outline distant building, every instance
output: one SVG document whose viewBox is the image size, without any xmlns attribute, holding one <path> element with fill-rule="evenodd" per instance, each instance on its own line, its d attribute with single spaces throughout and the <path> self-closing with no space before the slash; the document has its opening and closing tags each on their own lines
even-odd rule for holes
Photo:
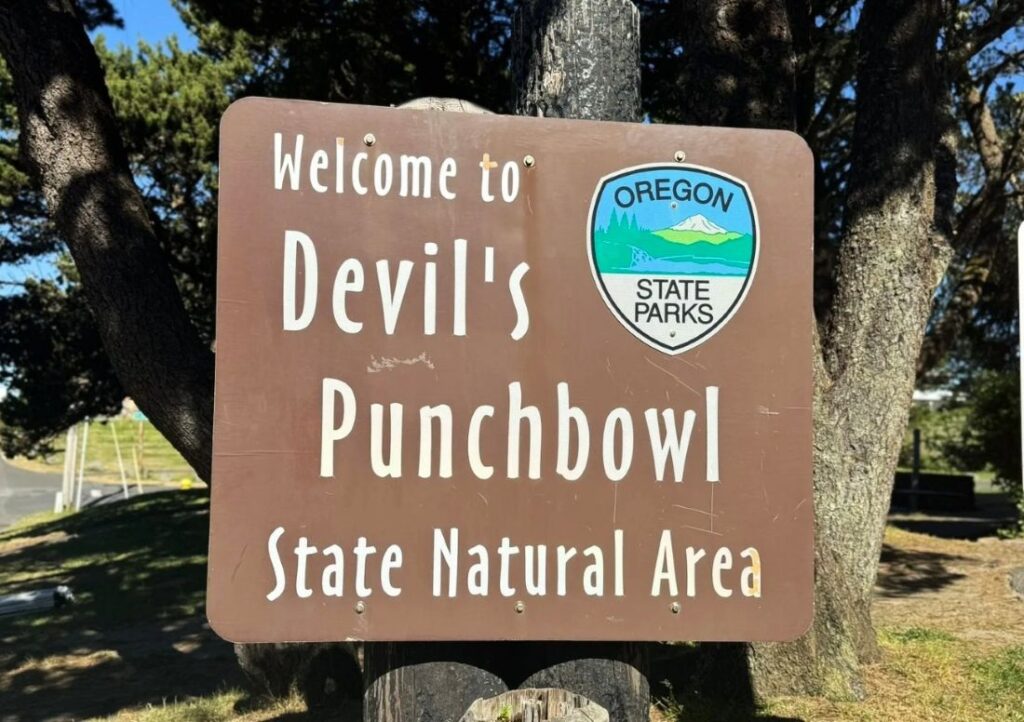
<svg viewBox="0 0 1024 722">
<path fill-rule="evenodd" d="M 945 389 L 929 389 L 925 390 L 915 389 L 913 393 L 913 403 L 932 409 L 938 408 L 950 400 L 954 395 L 952 391 Z"/>
</svg>

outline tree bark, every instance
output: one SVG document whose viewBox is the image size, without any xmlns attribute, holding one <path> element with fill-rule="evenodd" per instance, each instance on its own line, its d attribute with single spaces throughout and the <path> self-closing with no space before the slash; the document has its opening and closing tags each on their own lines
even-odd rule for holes
<svg viewBox="0 0 1024 722">
<path fill-rule="evenodd" d="M 809 633 L 793 643 L 749 645 L 748 662 L 754 692 L 761 698 L 777 694 L 806 694 L 856 698 L 864 695 L 858 665 L 876 654 L 870 604 L 899 445 L 903 435 L 913 386 L 915 365 L 933 292 L 948 261 L 948 241 L 937 222 L 936 183 L 940 96 L 935 50 L 942 4 L 937 0 L 866 0 L 859 24 L 856 119 L 846 227 L 837 260 L 837 288 L 815 350 L 815 445 L 816 563 L 815 618 Z M 806 24 L 806 5 L 796 0 L 687 1 L 683 45 L 690 60 L 686 75 L 693 96 L 705 99 L 687 109 L 688 122 L 754 127 L 795 128 L 799 116 L 797 63 L 792 30 Z"/>
<path fill-rule="evenodd" d="M 791 27 L 803 21 L 802 16 L 792 23 L 788 4 L 783 0 L 683 0 L 683 26 L 680 31 L 686 66 L 687 95 L 694 100 L 683 111 L 684 122 L 693 124 L 741 127 L 795 129 L 797 114 L 797 59 Z M 807 11 L 794 6 L 792 13 L 801 15 Z"/>
<path fill-rule="evenodd" d="M 516 12 L 513 22 L 512 66 L 515 83 L 514 107 L 518 115 L 634 122 L 640 119 L 640 14 L 631 0 L 526 0 Z"/>
<path fill-rule="evenodd" d="M 558 687 L 586 696 L 609 711 L 612 719 L 623 722 L 645 722 L 649 719 L 650 689 L 646 675 L 647 648 L 633 644 L 527 643 L 451 644 L 370 643 L 365 648 L 367 686 L 364 701 L 364 719 L 368 722 L 433 722 L 460 718 L 474 700 L 493 696 L 511 687 Z M 529 0 L 519 9 L 513 22 L 514 71 L 517 82 L 515 106 L 521 114 L 628 121 L 639 121 L 639 13 L 630 0 Z"/>
<path fill-rule="evenodd" d="M 840 418 L 838 442 L 829 446 L 828 469 L 841 472 L 821 485 L 823 512 L 818 516 L 831 533 L 827 538 L 850 559 L 853 582 L 865 597 L 873 588 L 898 449 L 904 431 L 913 385 L 913 371 L 934 291 L 950 258 L 949 238 L 936 228 L 936 157 L 942 125 L 936 51 L 942 3 L 938 0 L 867 0 L 859 25 L 860 61 L 847 220 L 838 267 L 837 294 L 822 347 L 829 382 L 824 399 Z M 850 506 L 834 519 L 829 504 L 842 501 Z M 819 431 L 838 428 L 826 423 Z M 847 504 L 855 499 L 864 504 Z"/>
<path fill-rule="evenodd" d="M 508 690 L 508 686 L 493 667 L 501 646 L 479 643 L 367 643 L 364 648 L 364 686 L 363 719 L 367 722 L 445 722 L 460 719 L 469 707 L 477 698 L 494 696 Z"/>
<path fill-rule="evenodd" d="M 0 49 L 13 77 L 19 116 L 21 152 L 46 201 L 52 219 L 71 251 L 108 356 L 124 388 L 203 479 L 209 481 L 212 433 L 213 353 L 203 346 L 188 317 L 142 199 L 131 174 L 98 58 L 71 0 L 12 0 L 0 4 Z"/>
<path fill-rule="evenodd" d="M 357 651 L 350 643 L 284 644 L 278 643 L 258 644 L 235 644 L 235 650 L 238 663 L 255 693 L 283 699 L 296 690 L 311 708 L 335 706 L 347 701 L 360 703 L 362 695 L 362 676 Z"/>
<path fill-rule="evenodd" d="M 523 680 L 515 679 L 518 688 L 559 688 L 583 695 L 606 710 L 611 720 L 648 720 L 651 699 L 649 678 L 649 646 L 642 643 L 534 643 L 519 645 L 515 669 L 537 669 Z"/>
<path fill-rule="evenodd" d="M 809 634 L 793 644 L 753 645 L 751 663 L 755 692 L 762 696 L 781 693 L 810 693 L 841 697 L 863 696 L 857 663 L 873 657 L 876 647 L 869 611 L 899 446 L 905 429 L 914 382 L 914 370 L 934 292 L 948 262 L 951 247 L 936 205 L 936 160 L 940 144 L 942 97 L 936 51 L 942 4 L 939 0 L 866 0 L 858 26 L 859 56 L 855 123 L 845 229 L 837 263 L 837 289 L 821 342 L 821 356 L 817 363 L 815 408 L 816 616 Z"/>
</svg>

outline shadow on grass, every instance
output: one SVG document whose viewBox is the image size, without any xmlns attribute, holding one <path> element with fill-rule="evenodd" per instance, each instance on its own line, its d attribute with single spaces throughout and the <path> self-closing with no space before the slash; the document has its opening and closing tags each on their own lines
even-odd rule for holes
<svg viewBox="0 0 1024 722">
<path fill-rule="evenodd" d="M 275 712 L 272 707 L 276 704 L 280 705 L 280 701 L 250 694 L 242 697 L 232 706 L 235 715 L 242 716 L 256 712 L 260 713 L 260 717 L 267 722 L 363 722 L 362 699 L 334 699 L 331 704 L 309 709 L 298 710 L 294 709 L 283 709 Z"/>
<path fill-rule="evenodd" d="M 983 537 L 994 536 L 1009 523 L 1010 519 L 996 521 L 976 518 L 954 518 L 930 517 L 920 514 L 912 518 L 907 517 L 890 519 L 889 524 L 906 531 L 949 539 L 960 539 L 973 541 Z"/>
<path fill-rule="evenodd" d="M 204 490 L 150 494 L 0 534 L 0 595 L 67 584 L 74 592 L 77 603 L 51 612 L 0 619 L 0 692 L 5 721 L 74 718 L 110 714 L 127 707 L 159 704 L 190 696 L 204 695 L 242 682 L 231 645 L 217 638 L 205 625 L 204 600 L 209 498 Z"/>
<path fill-rule="evenodd" d="M 77 604 L 51 613 L 0 619 L 0 692 L 4 721 L 71 719 L 114 714 L 120 710 L 215 694 L 244 684 L 231 645 L 217 638 L 205 625 L 204 601 L 208 523 L 208 496 L 205 490 L 155 493 L 90 509 L 29 527 L 0 533 L 0 593 L 5 594 L 66 584 L 75 591 Z M 801 722 L 790 718 L 764 716 L 754 703 L 741 645 L 652 645 L 652 668 L 649 676 L 656 699 L 663 708 L 686 720 Z M 359 706 L 304 712 L 283 709 L 276 720 L 360 720 Z M 236 715 L 264 707 L 264 700 L 245 697 L 236 704 Z"/>
<path fill-rule="evenodd" d="M 947 511 L 924 511 L 911 513 L 907 510 L 891 509 L 889 523 L 894 526 L 907 531 L 950 539 L 976 540 L 983 537 L 994 536 L 1002 529 L 1006 528 L 1017 519 L 1017 511 L 1015 505 L 1009 495 L 1001 492 L 981 492 L 975 494 L 975 504 L 973 508 Z"/>
<path fill-rule="evenodd" d="M 652 648 L 650 678 L 655 703 L 669 719 L 690 722 L 805 722 L 798 718 L 776 716 L 762 712 L 755 702 L 746 659 L 745 645 L 738 643 L 703 643 L 699 644 L 658 644 Z"/>
<path fill-rule="evenodd" d="M 965 557 L 943 553 L 902 549 L 886 544 L 882 547 L 881 562 L 883 568 L 877 579 L 876 590 L 880 596 L 890 598 L 899 598 L 921 593 L 938 591 L 964 578 L 965 574 L 951 571 L 947 565 L 954 561 L 970 561 Z"/>
</svg>

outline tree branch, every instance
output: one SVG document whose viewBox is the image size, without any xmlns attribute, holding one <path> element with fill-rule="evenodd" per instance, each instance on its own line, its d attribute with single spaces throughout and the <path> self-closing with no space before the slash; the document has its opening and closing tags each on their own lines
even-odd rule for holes
<svg viewBox="0 0 1024 722">
<path fill-rule="evenodd" d="M 994 63 L 979 74 L 976 80 L 977 84 L 981 87 L 983 94 L 987 95 L 987 92 L 992 83 L 1001 75 L 1019 73 L 1024 66 L 1024 48 L 1012 53 L 1000 52 L 1000 60 Z"/>
<path fill-rule="evenodd" d="M 957 40 L 955 47 L 950 50 L 947 60 L 953 66 L 964 65 L 992 43 L 1019 24 L 1024 16 L 1024 10 L 1018 0 L 996 0 L 995 5 L 985 21 L 973 27 L 965 29 Z"/>
<path fill-rule="evenodd" d="M 813 138 L 823 124 L 832 114 L 837 103 L 842 96 L 842 91 L 852 77 L 855 67 L 857 44 L 853 39 L 845 39 L 841 58 L 835 73 L 831 79 L 828 93 L 823 100 L 817 113 L 815 113 L 804 131 L 800 131 L 809 139 Z"/>
<path fill-rule="evenodd" d="M 916 366 L 917 377 L 921 378 L 940 363 L 968 323 L 975 307 L 980 302 L 1002 240 L 1001 225 L 1007 202 L 1005 187 L 1009 169 L 1000 135 L 981 88 L 969 82 L 961 85 L 960 100 L 985 176 L 983 185 L 960 214 L 955 244 L 957 256 L 951 268 L 949 283 L 950 289 L 943 302 L 937 302 L 932 314 L 931 329 L 924 341 Z"/>
<path fill-rule="evenodd" d="M 170 440 L 203 479 L 209 479 L 212 430 L 213 353 L 201 343 L 189 320 L 140 194 L 131 175 L 99 62 L 71 0 L 11 0 L 0 4 L 0 48 L 13 76 L 19 114 L 21 154 L 43 193 L 52 218 L 71 251 L 107 353 L 121 381 L 153 423 Z"/>
</svg>

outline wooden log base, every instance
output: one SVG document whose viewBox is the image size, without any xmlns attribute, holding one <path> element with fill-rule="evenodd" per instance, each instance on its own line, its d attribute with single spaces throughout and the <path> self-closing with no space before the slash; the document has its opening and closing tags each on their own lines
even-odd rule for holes
<svg viewBox="0 0 1024 722">
<path fill-rule="evenodd" d="M 605 709 L 581 695 L 560 689 L 547 688 L 543 689 L 523 689 L 506 692 L 487 699 L 476 699 L 459 722 L 608 722 L 609 714 Z"/>
</svg>

